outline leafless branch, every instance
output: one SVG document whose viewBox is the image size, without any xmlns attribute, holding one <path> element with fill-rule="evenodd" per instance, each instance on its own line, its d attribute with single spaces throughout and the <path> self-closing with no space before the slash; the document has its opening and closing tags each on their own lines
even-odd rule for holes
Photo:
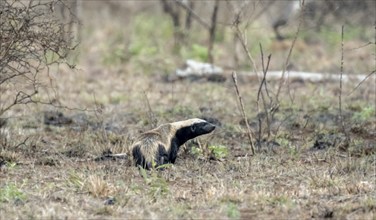
<svg viewBox="0 0 376 220">
<path fill-rule="evenodd" d="M 204 27 L 204 28 L 209 30 L 210 29 L 211 25 L 204 20 L 196 13 L 195 12 L 192 8 L 188 6 L 181 1 L 177 0 L 175 0 L 176 4 L 177 4 L 181 7 L 185 9 L 197 22 Z"/>
<path fill-rule="evenodd" d="M 66 36 L 65 24 L 63 23 L 51 13 L 50 6 L 62 1 L 61 0 L 41 1 L 8 0 L 1 3 L 0 36 L 0 89 L 9 93 L 7 94 L 13 94 L 13 98 L 8 96 L 4 100 L 0 98 L 0 116 L 16 105 L 20 104 L 37 103 L 32 97 L 39 93 L 38 88 L 42 86 L 42 82 L 38 80 L 37 76 L 41 73 L 47 71 L 49 65 L 67 63 L 66 58 L 72 49 Z"/>
<path fill-rule="evenodd" d="M 266 77 L 270 62 L 271 57 L 271 53 L 268 57 L 268 59 L 266 67 L 265 68 L 264 56 L 262 46 L 260 43 L 260 50 L 262 63 L 263 73 L 263 77 L 261 82 L 259 88 L 257 95 L 257 105 L 258 111 L 259 131 L 259 140 L 261 144 L 262 136 L 262 123 L 261 112 L 259 107 L 260 99 L 260 95 L 262 95 L 262 89 L 264 86 L 265 91 L 268 96 L 270 102 L 269 105 L 271 105 L 272 100 L 269 94 L 267 87 L 266 81 Z M 268 137 L 268 139 L 271 135 L 271 122 L 267 105 L 265 98 L 266 97 L 262 97 L 263 104 L 267 127 Z"/>
<path fill-rule="evenodd" d="M 376 70 L 374 70 L 366 76 L 361 82 L 360 81 L 356 87 L 354 87 L 354 89 L 347 95 L 349 96 L 361 86 L 361 84 L 363 84 L 371 75 L 376 73 Z"/>
<path fill-rule="evenodd" d="M 236 21 L 235 20 L 233 27 L 234 25 L 236 35 L 240 41 L 244 51 L 246 51 L 245 52 L 250 63 L 253 68 L 259 82 L 260 83 L 261 81 L 260 76 L 259 78 L 257 67 L 255 62 L 248 48 L 247 42 L 245 37 L 245 33 L 239 28 L 239 23 Z"/>
<path fill-rule="evenodd" d="M 349 136 L 346 131 L 344 121 L 342 109 L 342 93 L 343 89 L 342 86 L 343 82 L 342 77 L 343 79 L 344 61 L 344 25 L 342 25 L 341 32 L 341 55 L 340 74 L 340 83 L 339 99 L 339 115 L 341 126 L 341 127 L 343 134 L 345 134 L 347 143 L 349 140 Z"/>
<path fill-rule="evenodd" d="M 246 116 L 243 101 L 240 93 L 239 90 L 237 82 L 237 76 L 236 72 L 233 72 L 232 76 L 234 84 L 240 105 L 242 114 L 243 117 L 246 125 L 247 130 L 247 134 L 248 136 L 251 148 L 252 155 L 256 154 L 255 153 L 254 141 L 253 134 L 249 126 L 247 117 Z"/>
<path fill-rule="evenodd" d="M 266 79 L 266 75 L 268 71 L 270 63 L 271 57 L 272 55 L 270 54 L 268 55 L 268 59 L 266 67 L 265 68 L 264 56 L 262 47 L 261 43 L 259 44 L 260 48 L 262 62 L 263 76 L 262 80 L 261 85 L 264 84 L 265 91 L 270 101 L 272 101 L 272 99 L 269 93 L 269 91 L 267 87 Z M 261 92 L 261 88 L 258 93 L 258 97 Z"/>
<path fill-rule="evenodd" d="M 351 51 L 361 49 L 370 45 L 374 45 L 376 43 L 372 42 L 368 42 L 368 43 L 362 45 L 358 47 L 346 49 L 345 51 Z"/>
<path fill-rule="evenodd" d="M 295 45 L 297 39 L 300 32 L 301 27 L 304 20 L 304 8 L 305 0 L 301 0 L 301 7 L 299 23 L 295 34 L 291 45 L 289 51 L 289 52 L 284 65 L 283 67 L 282 74 L 279 85 L 277 91 L 276 95 L 276 99 L 279 100 L 279 97 L 281 89 L 283 85 L 288 79 L 285 79 L 285 74 L 288 66 L 290 62 L 291 55 Z"/>
</svg>

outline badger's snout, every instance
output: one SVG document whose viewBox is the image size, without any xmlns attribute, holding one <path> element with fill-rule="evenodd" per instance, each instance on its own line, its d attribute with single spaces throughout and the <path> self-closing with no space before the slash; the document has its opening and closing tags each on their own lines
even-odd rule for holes
<svg viewBox="0 0 376 220">
<path fill-rule="evenodd" d="M 216 126 L 215 125 L 210 123 L 206 123 L 203 128 L 204 131 L 208 133 L 213 132 L 211 131 L 215 130 Z"/>
</svg>

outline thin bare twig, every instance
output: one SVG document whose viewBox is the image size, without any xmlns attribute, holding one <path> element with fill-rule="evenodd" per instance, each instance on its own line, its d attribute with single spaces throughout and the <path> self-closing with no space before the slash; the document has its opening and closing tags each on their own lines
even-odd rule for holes
<svg viewBox="0 0 376 220">
<path fill-rule="evenodd" d="M 236 35 L 240 41 L 244 51 L 245 51 L 246 54 L 248 59 L 253 67 L 255 73 L 260 84 L 261 81 L 260 76 L 259 78 L 257 67 L 255 62 L 249 50 L 248 51 L 248 47 L 246 39 L 244 35 L 245 35 L 245 33 L 241 31 L 239 27 L 239 23 L 235 22 L 234 25 L 236 33 Z"/>
<path fill-rule="evenodd" d="M 289 52 L 284 65 L 283 67 L 282 74 L 279 85 L 277 90 L 276 99 L 279 100 L 279 97 L 282 86 L 285 82 L 285 75 L 287 68 L 290 63 L 290 61 L 291 55 L 298 37 L 304 18 L 304 6 L 305 0 L 301 0 L 301 6 L 300 17 L 298 27 L 294 36 L 294 38 L 289 50 Z"/>
<path fill-rule="evenodd" d="M 32 101 L 31 97 L 38 93 L 38 91 L 34 91 L 30 94 L 28 94 L 22 91 L 18 91 L 18 92 L 12 103 L 5 107 L 0 109 L 0 115 L 4 114 L 7 111 L 16 105 L 32 103 Z"/>
<path fill-rule="evenodd" d="M 349 138 L 345 129 L 345 127 L 342 110 L 342 87 L 343 81 L 342 83 L 344 64 L 344 25 L 342 25 L 341 34 L 341 57 L 340 74 L 340 85 L 339 98 L 339 114 L 342 131 L 345 135 L 346 137 L 346 141 Z"/>
<path fill-rule="evenodd" d="M 368 42 L 368 43 L 362 45 L 358 47 L 353 48 L 345 49 L 345 51 L 351 51 L 361 49 L 370 45 L 374 45 L 376 43 L 372 42 Z"/>
<path fill-rule="evenodd" d="M 241 95 L 240 94 L 237 82 L 237 75 L 235 71 L 234 71 L 232 75 L 233 80 L 236 91 L 240 105 L 242 114 L 245 121 L 248 136 L 251 148 L 252 155 L 256 155 L 255 154 L 254 140 L 252 132 L 249 126 L 247 117 L 246 116 L 244 106 Z"/>
<path fill-rule="evenodd" d="M 349 96 L 361 86 L 361 84 L 363 84 L 371 75 L 376 73 L 376 70 L 374 70 L 366 76 L 361 82 L 360 81 L 356 87 L 354 87 L 354 89 L 347 95 Z"/>
<path fill-rule="evenodd" d="M 260 95 L 263 104 L 265 113 L 267 118 L 268 133 L 268 137 L 269 139 L 271 133 L 270 128 L 270 119 L 267 106 L 265 97 L 264 92 L 262 89 L 263 86 L 266 81 L 261 79 L 260 78 L 256 64 L 249 50 L 248 49 L 247 40 L 246 42 L 245 32 L 242 31 L 239 26 L 240 22 L 240 16 L 241 15 L 237 14 L 233 23 L 233 25 L 235 29 L 235 33 L 240 42 L 242 46 L 244 51 L 246 54 L 251 66 L 253 66 L 254 71 L 257 77 L 260 87 L 259 91 L 257 95 L 257 100 L 256 104 L 258 116 L 259 124 L 259 128 L 258 135 L 259 143 L 261 143 L 262 135 L 262 125 L 260 104 Z M 264 77 L 266 77 L 267 68 L 265 68 L 264 62 L 263 65 Z M 268 94 L 267 88 L 265 83 L 265 90 Z M 270 58 L 269 56 L 269 60 L 267 66 L 269 66 Z M 271 104 L 271 101 L 269 94 L 268 95 Z M 262 55 L 262 60 L 263 58 L 263 53 Z"/>
<path fill-rule="evenodd" d="M 30 137 L 29 135 L 28 137 L 27 137 L 21 142 L 14 146 L 14 148 L 17 148 L 23 145 L 26 145 L 26 143 Z"/>
<path fill-rule="evenodd" d="M 197 22 L 198 20 L 198 23 L 202 25 L 204 28 L 209 29 L 210 29 L 210 25 L 205 21 L 196 13 L 195 13 L 193 9 L 188 6 L 181 1 L 177 0 L 175 0 L 176 4 L 183 8 L 189 13 L 190 13 L 192 17 L 196 19 Z"/>
<path fill-rule="evenodd" d="M 257 107 L 259 111 L 259 109 L 260 95 L 262 91 L 263 85 L 268 96 L 271 105 L 272 100 L 270 96 L 267 88 L 266 79 L 266 75 L 270 64 L 271 54 L 268 57 L 268 59 L 266 67 L 265 68 L 264 56 L 262 46 L 260 42 L 260 50 L 262 63 L 263 73 L 263 77 L 261 82 L 259 88 L 257 95 Z M 269 139 L 271 135 L 271 129 L 269 113 L 266 101 L 264 97 L 262 98 L 264 110 L 267 124 L 268 138 Z M 259 141 L 261 141 L 262 137 L 262 122 L 260 112 L 260 110 L 258 114 L 259 126 Z"/>
<path fill-rule="evenodd" d="M 228 0 L 225 0 L 227 4 L 231 6 L 231 10 L 238 18 L 237 20 L 243 19 L 241 18 L 242 10 L 243 12 L 245 11 L 251 14 L 253 14 L 252 15 L 246 24 L 246 28 L 250 26 L 254 22 L 258 20 L 268 9 L 270 7 L 275 3 L 277 2 L 277 0 L 261 1 L 257 3 L 262 3 L 262 4 L 266 3 L 262 8 L 261 10 L 257 11 L 255 10 L 249 11 L 249 3 L 252 3 L 252 1 L 243 1 L 241 6 L 235 9 L 235 5 L 233 3 L 237 1 Z M 252 5 L 255 7 L 255 4 Z"/>
<path fill-rule="evenodd" d="M 266 68 L 265 69 L 264 56 L 263 51 L 261 43 L 259 44 L 260 48 L 262 62 L 263 76 L 262 82 L 264 85 L 265 91 L 270 101 L 272 101 L 272 97 L 271 97 L 267 86 L 266 79 L 266 75 L 268 71 L 270 63 L 271 57 L 273 55 L 269 54 L 268 57 L 268 59 Z"/>
<path fill-rule="evenodd" d="M 34 100 L 33 96 L 37 95 L 42 83 L 37 76 L 47 70 L 48 75 L 49 66 L 55 64 L 67 63 L 66 59 L 69 51 L 72 51 L 68 39 L 63 36 L 68 34 L 64 28 L 64 24 L 45 9 L 61 1 L 60 0 L 46 1 L 32 1 L 24 2 L 16 0 L 10 0 L 8 1 L 3 1 L 1 5 L 2 9 L 1 21 L 2 31 L 0 38 L 1 43 L 0 52 L 0 87 L 5 89 L 15 98 L 0 99 L 0 115 L 19 104 L 38 103 L 47 104 L 53 104 L 52 101 L 46 102 Z M 6 86 L 13 85 L 12 88 Z"/>
</svg>

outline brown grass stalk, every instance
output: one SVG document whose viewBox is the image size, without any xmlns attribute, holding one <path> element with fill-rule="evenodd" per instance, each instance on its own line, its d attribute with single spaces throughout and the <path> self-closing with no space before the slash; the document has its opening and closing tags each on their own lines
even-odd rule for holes
<svg viewBox="0 0 376 220">
<path fill-rule="evenodd" d="M 149 100 L 145 91 L 143 93 L 145 97 L 146 102 L 148 109 L 148 115 L 152 128 L 155 128 L 157 126 L 158 122 L 153 111 L 152 110 Z"/>
</svg>

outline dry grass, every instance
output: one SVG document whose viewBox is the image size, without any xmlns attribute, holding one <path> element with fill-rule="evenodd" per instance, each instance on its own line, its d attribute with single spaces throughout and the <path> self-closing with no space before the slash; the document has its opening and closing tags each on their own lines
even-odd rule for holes
<svg viewBox="0 0 376 220">
<path fill-rule="evenodd" d="M 126 152 L 132 137 L 141 131 L 148 129 L 148 111 L 142 99 L 142 91 L 134 92 L 127 97 L 130 101 L 114 105 L 104 102 L 105 107 L 99 116 L 89 112 L 85 113 L 94 121 L 102 120 L 110 125 L 121 127 L 120 131 L 108 130 L 103 126 L 96 129 L 78 130 L 71 126 L 56 127 L 44 125 L 37 110 L 33 110 L 34 114 L 29 115 L 32 119 L 13 119 L 8 122 L 11 132 L 8 146 L 2 147 L 1 157 L 10 162 L 0 171 L 1 185 L 0 198 L 4 196 L 8 188 L 22 194 L 21 200 L 16 196 L 10 196 L 6 201 L 2 201 L 1 212 L 3 217 L 44 218 L 48 217 L 89 218 L 189 218 L 297 218 L 324 217 L 373 219 L 376 207 L 375 192 L 375 154 L 363 154 L 357 156 L 332 148 L 321 150 L 310 150 L 314 143 L 316 133 L 339 129 L 324 122 L 311 121 L 303 130 L 290 130 L 286 127 L 281 128 L 278 141 L 281 145 L 276 152 L 258 153 L 252 157 L 242 155 L 250 154 L 245 128 L 241 123 L 242 116 L 237 111 L 236 95 L 230 83 L 224 85 L 208 83 L 175 82 L 173 91 L 185 91 L 169 93 L 170 85 L 163 82 L 141 76 L 132 76 L 132 82 L 115 80 L 107 84 L 99 80 L 105 94 L 121 83 L 129 90 L 136 90 L 131 84 L 137 85 L 139 81 L 154 81 L 148 91 L 150 102 L 160 122 L 198 116 L 210 116 L 218 119 L 222 124 L 212 135 L 200 138 L 202 147 L 220 144 L 226 146 L 230 152 L 223 161 L 214 161 L 205 156 L 192 156 L 189 152 L 189 144 L 186 151 L 182 151 L 176 164 L 162 171 L 140 172 L 129 160 L 107 161 L 95 161 L 91 159 L 101 155 L 104 150 L 109 149 L 114 153 Z M 240 85 L 247 102 L 246 106 L 251 106 L 253 90 L 257 90 L 257 85 L 244 84 Z M 325 106 L 325 101 L 315 103 L 319 106 L 314 110 L 303 110 L 312 116 L 318 112 L 327 115 L 330 110 L 319 110 Z M 317 89 L 314 84 L 299 88 L 301 96 L 309 95 Z M 302 118 L 297 117 L 288 121 L 283 124 L 305 124 Z M 24 120 L 35 120 L 36 128 L 25 128 Z M 25 134 L 30 137 L 22 146 L 14 147 Z M 280 115 L 284 120 L 290 114 L 288 109 L 282 109 Z M 250 110 L 256 107 L 247 107 L 251 121 L 257 120 Z M 373 130 L 375 123 L 375 118 L 371 118 L 368 128 Z M 85 97 L 76 96 L 75 102 L 85 102 Z M 297 102 L 303 107 L 312 107 L 311 103 Z M 69 116 L 82 113 L 74 111 L 64 111 Z M 116 74 L 112 73 L 105 78 L 118 78 Z M 326 84 L 328 91 L 334 85 Z M 302 115 L 298 110 L 296 116 Z M 364 143 L 369 139 L 363 138 Z M 299 96 L 297 100 L 304 99 Z"/>
<path fill-rule="evenodd" d="M 186 80 L 166 83 L 160 73 L 163 66 L 167 69 L 178 66 L 173 54 L 167 54 L 163 61 L 145 56 L 137 56 L 138 60 L 112 65 L 103 64 L 101 54 L 108 53 L 105 37 L 114 35 L 119 28 L 115 21 L 110 25 L 87 33 L 87 41 L 83 42 L 82 54 L 86 54 L 75 72 L 61 67 L 50 73 L 61 104 L 74 108 L 88 109 L 86 111 L 59 109 L 41 105 L 18 106 L 7 113 L 7 124 L 0 129 L 0 215 L 1 219 L 16 218 L 65 218 L 72 219 L 153 218 L 249 219 L 253 218 L 282 219 L 332 218 L 375 219 L 376 207 L 376 194 L 375 183 L 376 173 L 375 142 L 376 120 L 374 108 L 375 88 L 371 78 L 349 96 L 343 95 L 343 113 L 351 139 L 350 145 L 344 148 L 337 119 L 338 82 L 311 83 L 307 82 L 291 82 L 289 91 L 283 88 L 281 94 L 281 105 L 272 124 L 274 145 L 262 149 L 251 157 L 244 120 L 238 109 L 236 94 L 231 80 L 221 83 Z M 136 135 L 152 127 L 145 92 L 155 118 L 161 123 L 196 117 L 205 117 L 219 120 L 220 124 L 213 134 L 199 138 L 200 142 L 191 142 L 181 151 L 176 163 L 162 171 L 143 171 L 133 166 L 131 159 L 119 160 L 93 160 L 109 150 L 113 153 L 129 153 L 128 147 Z M 256 95 L 259 87 L 257 83 L 239 78 L 239 88 L 242 92 L 246 115 L 252 129 L 257 129 Z M 339 56 L 330 56 L 324 53 L 315 60 L 303 50 L 291 58 L 295 66 L 309 67 L 314 63 L 312 71 L 322 68 L 326 70 L 335 69 Z M 73 124 L 54 126 L 44 124 L 43 111 L 56 110 L 73 119 Z M 227 156 L 219 161 L 210 158 L 209 146 L 225 146 L 228 150 Z M 369 55 L 365 56 L 365 64 L 356 59 L 346 60 L 352 53 L 345 57 L 345 66 L 369 68 Z M 286 50 L 273 52 L 272 69 L 283 61 Z M 356 84 L 351 82 L 343 85 L 344 94 L 353 89 Z M 313 52 L 322 53 L 324 46 L 306 46 Z M 270 91 L 276 91 L 278 82 L 268 82 Z M 194 147 L 202 149 L 202 154 L 191 153 Z M 40 93 L 38 99 L 47 99 L 46 93 Z M 288 92 L 293 93 L 293 100 L 288 99 Z M 146 65 L 157 67 L 149 69 Z M 322 59 L 324 67 L 320 66 Z"/>
</svg>

